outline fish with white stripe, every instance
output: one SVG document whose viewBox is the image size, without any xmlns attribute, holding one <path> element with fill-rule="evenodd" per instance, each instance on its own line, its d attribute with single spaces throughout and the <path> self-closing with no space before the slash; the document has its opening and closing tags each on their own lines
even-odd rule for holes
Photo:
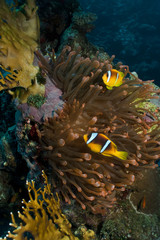
<svg viewBox="0 0 160 240">
<path fill-rule="evenodd" d="M 84 140 L 87 145 L 91 150 L 91 151 L 102 154 L 102 155 L 111 157 L 115 156 L 120 159 L 125 160 L 127 159 L 128 153 L 124 151 L 118 151 L 117 148 L 116 144 L 111 141 L 106 135 L 99 133 L 93 132 L 89 134 L 85 134 L 83 137 Z"/>
<path fill-rule="evenodd" d="M 106 86 L 107 89 L 112 90 L 113 87 L 117 87 L 121 85 L 123 83 L 124 73 L 119 71 L 115 69 L 112 69 L 108 71 L 102 76 L 103 81 Z"/>
</svg>

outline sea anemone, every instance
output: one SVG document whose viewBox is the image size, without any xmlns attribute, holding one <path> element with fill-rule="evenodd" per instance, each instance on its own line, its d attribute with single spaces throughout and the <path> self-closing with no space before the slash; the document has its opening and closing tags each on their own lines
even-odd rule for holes
<svg viewBox="0 0 160 240">
<path fill-rule="evenodd" d="M 145 122 L 144 117 L 149 110 L 139 107 L 139 103 L 143 103 L 155 97 L 156 91 L 150 83 L 152 81 L 143 81 L 135 77 L 131 80 L 125 77 L 123 85 L 109 90 L 103 85 L 102 76 L 106 71 L 112 68 L 111 59 L 101 63 L 97 56 L 92 59 L 83 57 L 79 54 L 80 50 L 72 51 L 69 47 L 65 47 L 57 59 L 52 63 L 52 67 L 48 65 L 42 57 L 40 57 L 43 70 L 47 72 L 56 86 L 62 90 L 62 98 L 64 102 L 63 108 L 57 112 L 56 116 L 52 118 L 46 118 L 39 135 L 40 139 L 42 163 L 46 166 L 46 161 L 52 170 L 52 180 L 53 186 L 59 189 L 66 202 L 70 203 L 72 197 L 81 205 L 84 210 L 87 206 L 91 208 L 94 213 L 102 212 L 104 208 L 113 206 L 117 192 L 125 190 L 126 186 L 131 185 L 134 181 L 136 173 L 143 168 L 156 168 L 155 160 L 160 157 L 160 130 L 159 123 L 154 114 L 150 113 L 154 120 L 153 122 Z M 128 156 L 127 160 L 122 160 L 114 156 L 110 157 L 100 154 L 92 152 L 84 141 L 82 136 L 93 132 L 103 133 L 116 144 L 119 150 L 128 152 Z M 131 74 L 127 66 L 117 65 L 117 69 Z"/>
</svg>

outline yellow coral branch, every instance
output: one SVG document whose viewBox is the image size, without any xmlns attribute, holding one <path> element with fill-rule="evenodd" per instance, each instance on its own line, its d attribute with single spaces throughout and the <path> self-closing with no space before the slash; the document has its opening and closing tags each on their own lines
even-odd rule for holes
<svg viewBox="0 0 160 240">
<path fill-rule="evenodd" d="M 36 190 L 34 181 L 28 182 L 27 183 L 28 188 L 28 192 L 30 200 L 27 202 L 24 200 L 22 201 L 24 205 L 22 208 L 23 209 L 22 213 L 18 212 L 18 216 L 22 221 L 18 227 L 18 225 L 15 220 L 13 213 L 11 215 L 12 223 L 9 225 L 15 228 L 12 233 L 9 231 L 6 237 L 16 240 L 23 240 L 26 233 L 28 233 L 36 240 L 78 240 L 78 238 L 73 235 L 71 231 L 71 225 L 64 214 L 63 215 L 60 206 L 60 201 L 57 193 L 57 200 L 55 199 L 51 190 L 51 186 L 48 182 L 47 175 L 43 172 L 44 182 L 44 189 L 38 188 L 40 189 Z"/>
</svg>

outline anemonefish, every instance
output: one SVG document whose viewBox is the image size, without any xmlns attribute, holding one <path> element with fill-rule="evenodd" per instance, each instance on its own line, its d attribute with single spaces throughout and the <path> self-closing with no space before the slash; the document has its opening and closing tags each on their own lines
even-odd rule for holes
<svg viewBox="0 0 160 240">
<path fill-rule="evenodd" d="M 121 85 L 123 83 L 124 73 L 119 71 L 115 69 L 114 69 L 107 71 L 107 73 L 105 73 L 102 77 L 103 81 L 106 86 L 107 89 L 112 90 L 113 87 L 117 87 Z"/>
<path fill-rule="evenodd" d="M 85 134 L 83 137 L 84 140 L 87 145 L 93 152 L 100 153 L 105 156 L 109 156 L 110 157 L 115 156 L 120 159 L 125 160 L 127 159 L 128 153 L 124 151 L 119 151 L 118 152 L 117 147 L 106 135 L 99 133 L 94 132 L 90 134 Z"/>
<path fill-rule="evenodd" d="M 141 210 L 145 209 L 146 205 L 146 198 L 144 195 L 140 200 L 137 206 L 137 211 L 140 210 Z"/>
</svg>

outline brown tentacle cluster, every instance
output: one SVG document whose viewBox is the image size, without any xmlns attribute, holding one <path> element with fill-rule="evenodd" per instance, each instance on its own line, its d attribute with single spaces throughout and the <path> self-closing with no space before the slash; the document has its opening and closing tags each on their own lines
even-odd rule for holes
<svg viewBox="0 0 160 240">
<path fill-rule="evenodd" d="M 41 134 L 40 142 L 43 150 L 42 156 L 46 158 L 49 164 L 52 168 L 55 176 L 53 180 L 54 187 L 58 187 L 66 202 L 70 203 L 70 198 L 74 198 L 81 204 L 82 208 L 88 206 L 96 213 L 100 208 L 112 206 L 115 201 L 115 195 L 116 191 L 123 191 L 127 185 L 131 185 L 134 181 L 136 172 L 143 167 L 152 168 L 156 167 L 155 162 L 160 156 L 160 131 L 159 122 L 153 114 L 155 121 L 147 123 L 143 120 L 147 110 L 140 108 L 138 104 L 155 97 L 153 94 L 155 92 L 149 81 L 145 82 L 136 78 L 133 80 L 126 79 L 122 85 L 111 90 L 107 90 L 103 84 L 101 77 L 104 72 L 112 67 L 110 60 L 102 63 L 97 59 L 84 58 L 80 56 L 79 52 L 72 51 L 67 47 L 62 52 L 54 64 L 53 79 L 57 86 L 62 89 L 65 102 L 63 109 L 57 113 L 57 117 L 50 118 L 45 120 Z M 128 156 L 127 160 L 122 160 L 116 157 L 109 157 L 98 154 L 91 151 L 83 140 L 83 134 L 96 132 L 105 134 L 115 143 L 120 151 L 128 151 Z"/>
</svg>

